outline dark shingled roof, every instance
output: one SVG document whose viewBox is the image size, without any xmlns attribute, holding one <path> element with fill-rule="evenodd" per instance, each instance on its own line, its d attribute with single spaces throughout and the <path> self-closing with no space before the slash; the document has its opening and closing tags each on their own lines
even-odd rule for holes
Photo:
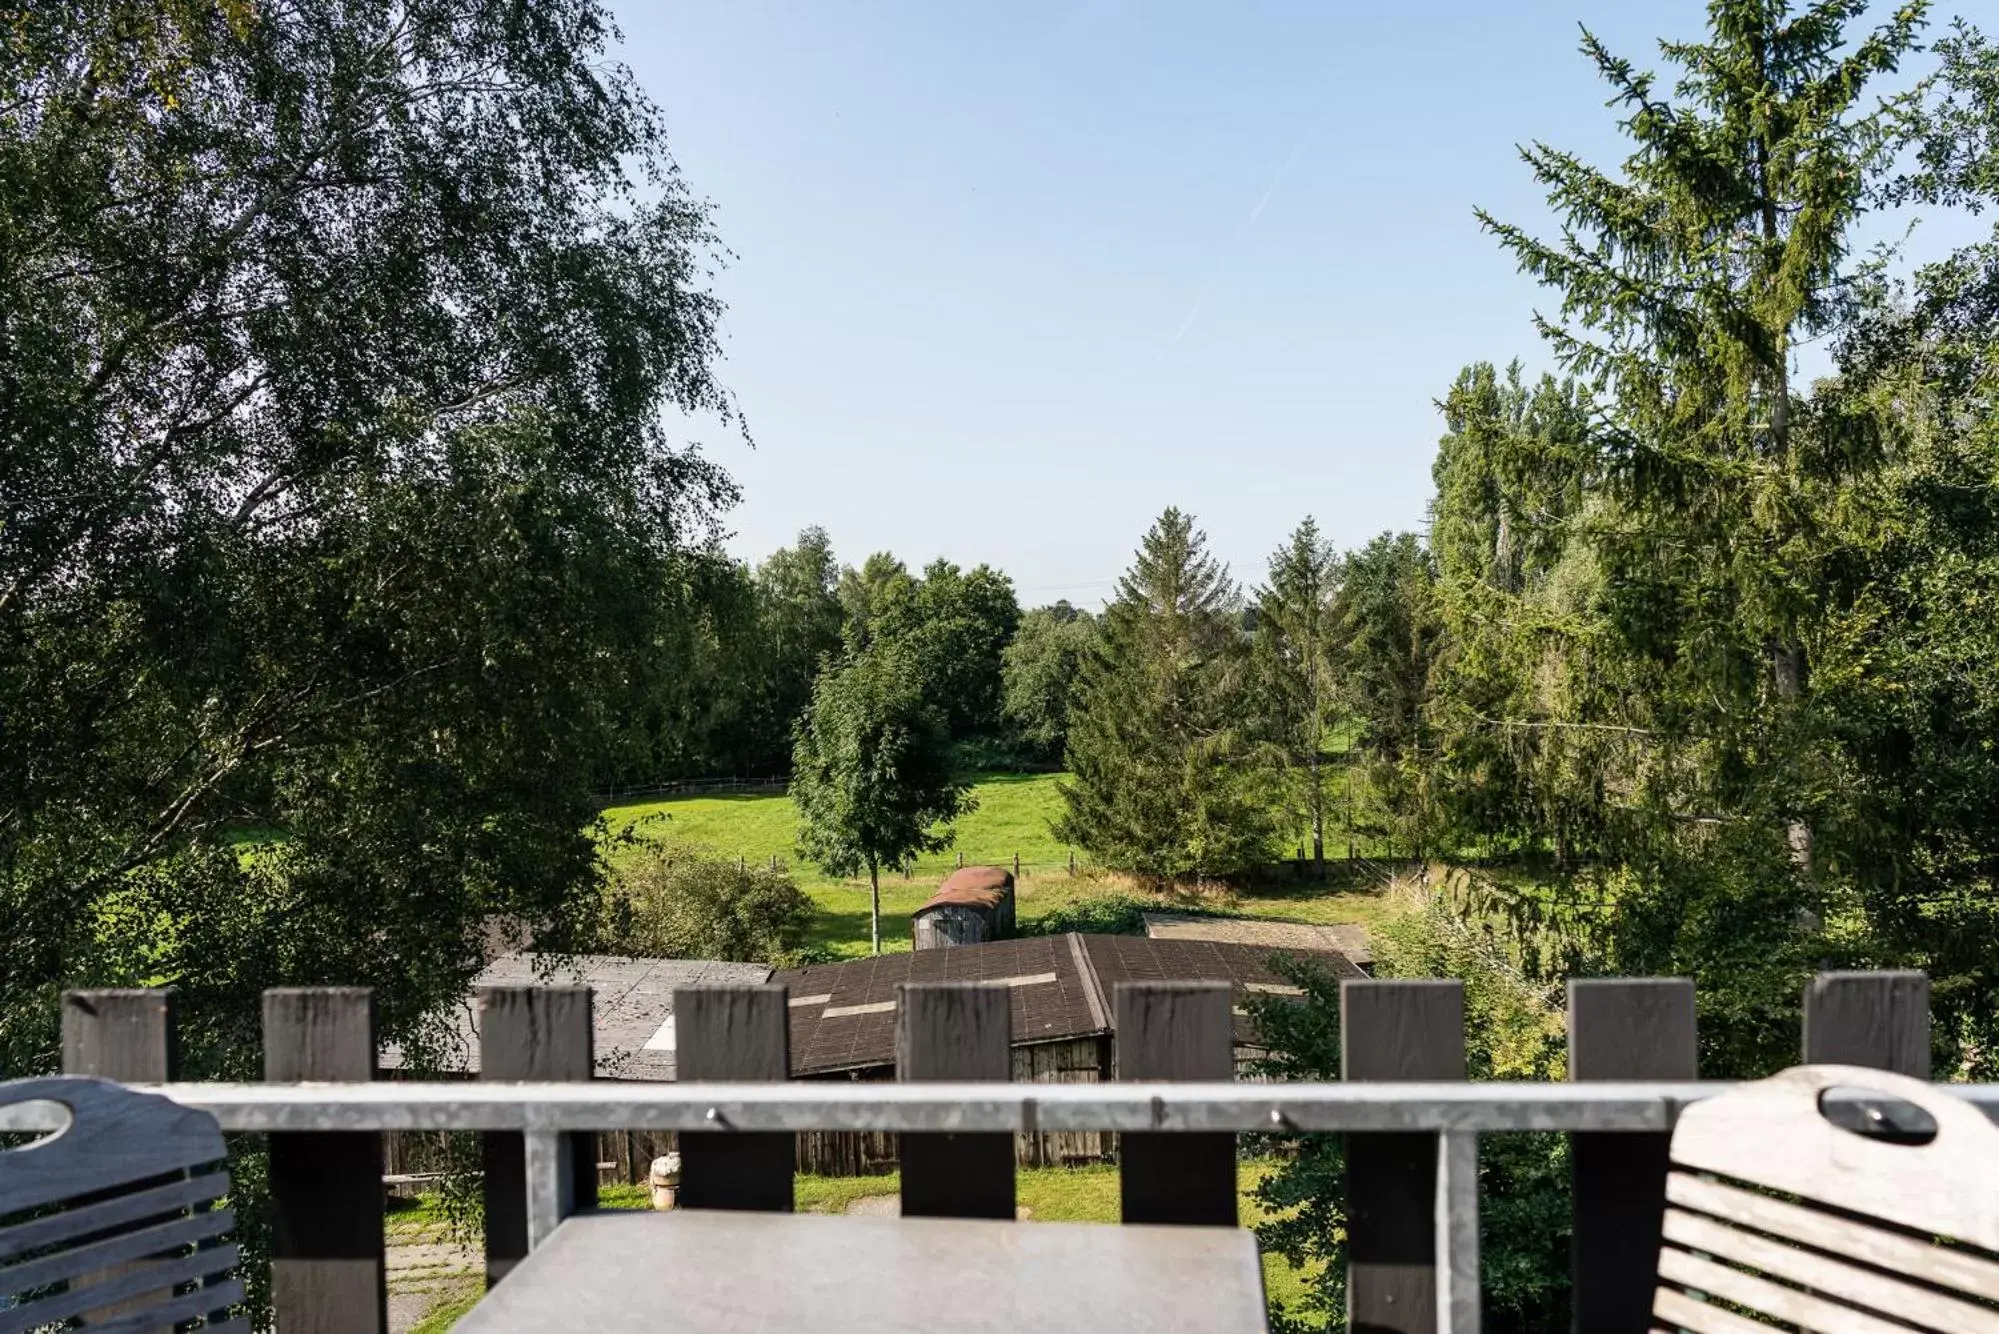
<svg viewBox="0 0 1999 1334">
<path fill-rule="evenodd" d="M 593 1063 L 597 1079 L 670 1080 L 675 1076 L 674 1030 L 671 1026 L 674 989 L 685 986 L 759 984 L 770 976 L 768 965 L 699 960 L 675 960 L 593 955 L 574 956 L 558 965 L 556 960 L 519 952 L 494 958 L 473 983 L 473 994 L 448 1014 L 441 1072 L 477 1074 L 479 1058 L 475 996 L 481 986 L 587 985 L 593 989 Z M 389 1044 L 379 1054 L 382 1069 L 402 1069 L 406 1063 L 401 1049 Z"/>
<path fill-rule="evenodd" d="M 793 1075 L 865 1068 L 893 1063 L 895 1042 L 895 989 L 898 983 L 944 981 L 1008 981 L 1012 986 L 1012 1025 L 1016 1043 L 1054 1040 L 1107 1030 L 1107 1003 L 1094 986 L 1081 946 L 1067 936 L 1009 940 L 895 954 L 775 972 L 770 981 L 789 987 L 791 1062 Z"/>
<path fill-rule="evenodd" d="M 1339 977 L 1365 976 L 1344 955 L 1204 941 L 1158 940 L 1142 937 L 1074 934 L 963 945 L 775 972 L 770 981 L 789 988 L 791 1068 L 794 1077 L 892 1066 L 895 1058 L 895 989 L 898 983 L 934 981 L 1007 981 L 1011 986 L 1013 1039 L 1016 1046 L 1094 1036 L 1114 1031 L 1114 985 L 1126 981 L 1228 981 L 1236 986 L 1239 1010 L 1245 991 L 1290 992 L 1291 986 L 1268 966 L 1272 955 L 1294 954 L 1308 957 Z M 1246 1019 L 1238 1014 L 1236 1041 L 1245 1044 L 1253 1039 Z"/>
</svg>

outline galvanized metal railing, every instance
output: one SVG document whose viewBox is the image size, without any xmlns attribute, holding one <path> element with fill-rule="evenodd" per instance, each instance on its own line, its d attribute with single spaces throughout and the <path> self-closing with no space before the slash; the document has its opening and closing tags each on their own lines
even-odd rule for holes
<svg viewBox="0 0 1999 1334">
<path fill-rule="evenodd" d="M 487 1274 L 495 1282 L 573 1212 L 594 1204 L 594 1131 L 679 1131 L 688 1207 L 789 1209 L 798 1131 L 871 1131 L 903 1134 L 903 1198 L 923 1191 L 928 1212 L 1012 1216 L 1014 1134 L 1117 1132 L 1125 1222 L 1235 1223 L 1237 1135 L 1348 1134 L 1349 1304 L 1357 1321 L 1384 1330 L 1472 1332 L 1479 1324 L 1478 1135 L 1525 1131 L 1570 1134 L 1574 1142 L 1575 1304 L 1580 1329 L 1646 1330 L 1664 1187 L 1665 1142 L 1682 1109 L 1731 1086 L 1694 1079 L 1693 987 L 1685 981 L 1644 979 L 1573 983 L 1568 1018 L 1571 1083 L 1465 1082 L 1462 994 L 1448 981 L 1352 981 L 1342 991 L 1343 1083 L 1232 1084 L 1233 998 L 1226 984 L 1129 984 L 1116 994 L 1117 1080 L 1098 1084 L 1008 1084 L 1007 989 L 945 983 L 904 988 L 898 1008 L 900 1083 L 786 1082 L 787 997 L 781 987 L 688 988 L 675 998 L 680 1084 L 592 1080 L 590 991 L 579 988 L 496 988 L 481 997 L 481 1082 L 374 1082 L 372 1003 L 363 989 L 288 990 L 266 996 L 266 1084 L 185 1083 L 172 1080 L 172 998 L 160 992 L 70 993 L 64 1011 L 66 1069 L 112 1077 L 213 1115 L 225 1131 L 268 1135 L 274 1212 L 312 1225 L 277 1229 L 273 1291 L 282 1324 L 287 1302 L 342 1306 L 341 1329 L 382 1330 L 378 1280 L 355 1257 L 381 1253 L 381 1134 L 414 1131 L 484 1132 Z M 1810 984 L 1803 1009 L 1803 1058 L 1928 1075 L 1928 983 L 1917 974 L 1829 974 Z M 1999 1085 L 1940 1085 L 1999 1121 Z M 1894 1115 L 1862 1098 L 1842 1103 L 1835 1117 L 1859 1126 Z M 54 1120 L 14 1108 L 0 1130 L 53 1130 Z"/>
</svg>

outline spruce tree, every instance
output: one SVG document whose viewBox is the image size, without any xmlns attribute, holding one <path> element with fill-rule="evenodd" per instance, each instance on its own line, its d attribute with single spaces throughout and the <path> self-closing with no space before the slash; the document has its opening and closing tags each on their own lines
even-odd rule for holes
<svg viewBox="0 0 1999 1334">
<path fill-rule="evenodd" d="M 1849 723 L 1823 691 L 1866 663 L 1848 655 L 1844 608 L 1871 597 L 1856 569 L 1851 530 L 1887 445 L 1867 413 L 1797 383 L 1797 351 L 1806 339 L 1838 334 L 1866 268 L 1849 260 L 1854 225 L 1906 139 L 1909 103 L 1869 88 L 1915 46 L 1924 6 L 1904 4 L 1873 30 L 1859 29 L 1860 0 L 1711 0 L 1704 40 L 1660 43 L 1678 78 L 1665 85 L 1584 34 L 1583 49 L 1614 92 L 1633 151 L 1615 173 L 1539 143 L 1523 152 L 1563 227 L 1549 240 L 1480 215 L 1526 271 L 1561 294 L 1560 314 L 1539 324 L 1564 366 L 1584 382 L 1594 407 L 1587 452 L 1592 496 L 1567 529 L 1595 587 L 1557 649 L 1575 686 L 1563 717 L 1508 722 L 1614 742 L 1614 763 L 1598 779 L 1602 856 L 1620 872 L 1602 880 L 1600 965 L 1635 972 L 1692 971 L 1714 1003 L 1703 1015 L 1717 1070 L 1757 1069 L 1784 1049 L 1778 1007 L 1833 943 L 1814 931 L 1823 910 L 1839 903 L 1846 868 L 1879 855 L 1879 844 L 1840 797 L 1853 769 L 1840 740 Z"/>
<path fill-rule="evenodd" d="M 1338 588 L 1340 565 L 1338 554 L 1308 516 L 1270 559 L 1268 584 L 1257 592 L 1255 606 L 1254 659 L 1258 715 L 1286 770 L 1296 809 L 1309 829 L 1315 873 L 1324 878 L 1325 810 L 1325 741 L 1336 714 L 1335 663 L 1337 624 L 1333 602 Z"/>
<path fill-rule="evenodd" d="M 1240 626 L 1241 598 L 1225 566 L 1207 552 L 1205 536 L 1178 509 L 1168 509 L 1147 533 L 1102 620 L 1102 640 L 1081 668 L 1068 736 L 1067 760 L 1074 779 L 1063 787 L 1065 811 L 1054 827 L 1057 835 L 1087 850 L 1101 863 L 1161 884 L 1240 874 L 1266 859 L 1274 830 L 1259 756 L 1241 728 L 1246 711 L 1248 650 Z"/>
<path fill-rule="evenodd" d="M 1529 386 L 1515 364 L 1502 373 L 1482 362 L 1464 369 L 1440 404 L 1447 424 L 1435 464 L 1429 545 L 1436 565 L 1436 595 L 1450 655 L 1429 708 L 1438 751 L 1440 813 L 1453 841 L 1487 850 L 1551 850 L 1558 866 L 1567 866 L 1572 852 L 1598 852 L 1607 772 L 1615 770 L 1626 748 L 1620 733 L 1564 727 L 1593 689 L 1589 655 L 1578 648 L 1601 600 L 1594 556 L 1587 543 L 1571 540 L 1597 476 L 1590 450 L 1590 403 L 1577 384 L 1547 376 Z"/>
<path fill-rule="evenodd" d="M 1903 141 L 1903 102 L 1867 103 L 1867 85 L 1914 47 L 1925 5 L 1905 4 L 1856 42 L 1846 30 L 1866 7 L 1860 0 L 1821 0 L 1796 10 L 1784 0 L 1710 0 L 1707 41 L 1659 44 L 1681 74 L 1670 93 L 1584 30 L 1583 49 L 1627 112 L 1621 126 L 1634 145 L 1620 178 L 1538 142 L 1522 153 L 1564 224 L 1560 240 L 1546 241 L 1479 213 L 1526 272 L 1562 293 L 1560 319 L 1536 319 L 1564 363 L 1603 392 L 1607 411 L 1594 442 L 1614 499 L 1593 529 L 1611 593 L 1610 630 L 1634 671 L 1621 696 L 1665 705 L 1637 722 L 1675 751 L 1652 764 L 1693 777 L 1647 799 L 1675 810 L 1754 812 L 1784 830 L 1796 866 L 1811 873 L 1813 793 L 1809 646 L 1829 555 L 1811 516 L 1856 452 L 1835 423 L 1812 422 L 1792 380 L 1799 341 L 1834 328 L 1848 290 L 1847 245 L 1870 188 Z"/>
<path fill-rule="evenodd" d="M 1383 533 L 1347 557 L 1335 609 L 1339 638 L 1341 702 L 1358 731 L 1369 793 L 1380 803 L 1389 833 L 1408 851 L 1421 856 L 1435 830 L 1431 796 L 1436 749 L 1430 723 L 1433 677 L 1439 657 L 1442 628 L 1437 612 L 1433 561 L 1414 533 Z"/>
</svg>

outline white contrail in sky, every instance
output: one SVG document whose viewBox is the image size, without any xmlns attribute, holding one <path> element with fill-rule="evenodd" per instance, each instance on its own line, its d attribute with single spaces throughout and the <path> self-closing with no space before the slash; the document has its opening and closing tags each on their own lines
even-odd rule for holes
<svg viewBox="0 0 1999 1334">
<path fill-rule="evenodd" d="M 1301 157 L 1318 130 L 1320 124 L 1315 122 L 1301 136 L 1293 150 L 1278 168 L 1270 183 L 1246 218 L 1224 246 L 1215 269 L 1203 286 L 1180 324 L 1159 354 L 1160 359 L 1176 345 L 1198 318 L 1208 298 L 1222 275 L 1227 260 L 1256 222 L 1278 189 Z"/>
</svg>

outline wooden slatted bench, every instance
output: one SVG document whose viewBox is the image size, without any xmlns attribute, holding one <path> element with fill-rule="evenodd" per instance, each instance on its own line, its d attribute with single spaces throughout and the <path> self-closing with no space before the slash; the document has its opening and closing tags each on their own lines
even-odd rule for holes
<svg viewBox="0 0 1999 1334">
<path fill-rule="evenodd" d="M 99 1334 L 138 1334 L 220 1314 L 243 1297 L 242 1285 L 233 1275 L 239 1248 L 224 1240 L 235 1224 L 230 1210 L 209 1208 L 228 1188 L 223 1137 L 213 1117 L 159 1097 L 130 1091 L 101 1079 L 71 1076 L 0 1083 L 0 1107 L 51 1102 L 65 1111 L 68 1124 L 52 1134 L 0 1153 L 0 1334 L 17 1334 L 77 1320 Z M 248 1324 L 240 1319 L 205 1327 L 247 1334 Z"/>
<path fill-rule="evenodd" d="M 1663 1327 L 1707 1334 L 1767 1334 L 1776 1329 L 1891 1334 L 1922 1330 L 1999 1334 L 1999 1132 L 1979 1110 L 1918 1080 L 1854 1066 L 1803 1066 L 1688 1109 L 1674 1132 L 1653 1314 Z M 1889 1106 L 1862 1104 L 1863 1122 L 1843 1127 L 1829 1117 L 1826 1095 L 1836 1090 L 1879 1095 Z M 1897 1103 L 1919 1110 L 1916 1117 L 1893 1115 Z"/>
</svg>

